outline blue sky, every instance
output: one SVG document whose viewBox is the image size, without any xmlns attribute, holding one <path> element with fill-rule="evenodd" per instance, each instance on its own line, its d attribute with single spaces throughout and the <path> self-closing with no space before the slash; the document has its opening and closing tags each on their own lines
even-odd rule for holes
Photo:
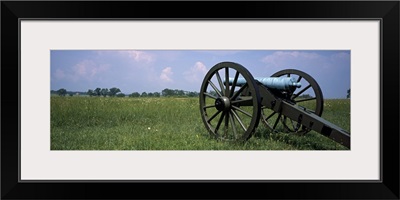
<svg viewBox="0 0 400 200">
<path fill-rule="evenodd" d="M 254 77 L 268 77 L 278 71 L 291 68 L 303 71 L 311 75 L 320 86 L 325 98 L 345 98 L 350 87 L 350 50 L 326 50 L 314 51 L 308 50 L 304 51 L 296 50 L 215 50 L 211 51 L 205 50 L 51 50 L 51 90 L 57 90 L 64 87 L 67 91 L 80 91 L 85 92 L 89 89 L 119 87 L 123 93 L 128 94 L 135 92 L 160 92 L 165 88 L 189 91 L 199 91 L 204 77 L 208 70 L 219 62 L 228 61 L 239 63 L 248 69 Z"/>
</svg>

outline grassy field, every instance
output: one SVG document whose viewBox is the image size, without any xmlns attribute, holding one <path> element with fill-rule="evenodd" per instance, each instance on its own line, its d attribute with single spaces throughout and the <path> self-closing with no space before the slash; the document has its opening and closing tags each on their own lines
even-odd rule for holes
<svg viewBox="0 0 400 200">
<path fill-rule="evenodd" d="M 348 149 L 327 138 L 318 133 L 312 131 L 304 136 L 300 136 L 284 133 L 273 133 L 260 122 L 255 134 L 245 143 L 223 142 L 217 141 L 210 136 L 205 128 L 200 115 L 198 98 L 132 98 L 88 97 L 65 97 L 51 96 L 51 150 L 345 150 Z M 341 127 L 345 130 L 350 131 L 350 99 L 325 100 L 323 118 Z"/>
</svg>

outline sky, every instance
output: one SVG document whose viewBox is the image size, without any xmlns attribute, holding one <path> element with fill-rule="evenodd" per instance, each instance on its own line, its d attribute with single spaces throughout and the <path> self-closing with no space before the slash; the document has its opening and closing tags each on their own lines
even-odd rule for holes
<svg viewBox="0 0 400 200">
<path fill-rule="evenodd" d="M 258 50 L 51 50 L 50 72 L 51 90 L 57 90 L 64 87 L 67 91 L 76 91 L 85 92 L 90 89 L 118 87 L 123 94 L 130 94 L 134 92 L 160 92 L 165 88 L 199 92 L 204 76 L 216 64 L 226 61 L 235 62 L 247 68 L 254 77 L 269 77 L 276 72 L 286 69 L 296 69 L 311 75 L 318 83 L 323 93 L 324 98 L 346 98 L 347 92 L 350 87 L 350 60 L 351 52 L 347 50 Z"/>
</svg>

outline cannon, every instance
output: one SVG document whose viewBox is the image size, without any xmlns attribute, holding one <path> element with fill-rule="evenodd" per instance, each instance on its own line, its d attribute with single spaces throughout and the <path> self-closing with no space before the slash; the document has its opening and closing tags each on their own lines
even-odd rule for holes
<svg viewBox="0 0 400 200">
<path fill-rule="evenodd" d="M 322 92 L 318 84 L 313 77 L 302 71 L 294 69 L 286 69 L 276 72 L 270 77 L 260 77 L 254 78 L 250 72 L 243 66 L 234 62 L 220 62 L 211 68 L 205 76 L 201 86 L 199 100 L 201 117 L 207 130 L 211 135 L 220 140 L 239 141 L 247 141 L 254 133 L 260 121 L 274 132 L 286 132 L 300 135 L 304 135 L 312 130 L 325 136 L 350 149 L 350 133 L 338 126 L 326 120 L 321 117 L 323 110 L 324 101 Z"/>
</svg>

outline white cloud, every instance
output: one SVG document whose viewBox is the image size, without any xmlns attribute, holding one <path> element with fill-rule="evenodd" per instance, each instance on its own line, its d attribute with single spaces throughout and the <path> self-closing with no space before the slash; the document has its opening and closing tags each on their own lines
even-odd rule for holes
<svg viewBox="0 0 400 200">
<path fill-rule="evenodd" d="M 201 62 L 196 62 L 194 66 L 187 71 L 186 70 L 183 74 L 185 79 L 190 82 L 198 82 L 202 81 L 204 77 L 207 72 L 207 67 Z"/>
<path fill-rule="evenodd" d="M 92 60 L 84 60 L 82 61 L 74 66 L 73 66 L 72 70 L 74 75 L 80 77 L 86 77 L 91 78 L 95 76 L 97 74 L 106 71 L 109 67 L 109 65 L 102 64 L 98 64 L 96 63 Z"/>
<path fill-rule="evenodd" d="M 90 69 L 92 69 L 96 66 L 95 65 L 94 61 L 86 60 L 83 61 L 79 63 L 74 66 L 73 67 L 73 71 L 74 71 L 76 75 L 80 76 L 84 76 L 88 74 L 86 73 L 89 73 Z"/>
<path fill-rule="evenodd" d="M 160 76 L 160 79 L 165 82 L 173 82 L 172 78 L 171 77 L 173 74 L 172 69 L 171 67 L 167 67 L 163 69 Z"/>
<path fill-rule="evenodd" d="M 54 78 L 60 80 L 68 80 L 72 81 L 85 80 L 90 80 L 94 78 L 99 74 L 108 70 L 109 69 L 109 65 L 105 64 L 98 64 L 96 63 L 92 60 L 82 60 L 82 61 L 70 67 L 69 69 L 67 68 L 64 70 L 60 69 L 56 69 L 53 75 Z"/>
<path fill-rule="evenodd" d="M 59 69 L 57 69 L 54 74 L 54 77 L 59 80 L 64 79 L 66 76 L 65 72 L 63 70 Z"/>
<path fill-rule="evenodd" d="M 148 63 L 153 61 L 154 59 L 152 55 L 146 52 L 142 51 L 139 51 L 134 50 L 130 51 L 120 51 L 121 53 L 126 55 L 130 58 L 137 62 L 144 62 Z"/>
</svg>

